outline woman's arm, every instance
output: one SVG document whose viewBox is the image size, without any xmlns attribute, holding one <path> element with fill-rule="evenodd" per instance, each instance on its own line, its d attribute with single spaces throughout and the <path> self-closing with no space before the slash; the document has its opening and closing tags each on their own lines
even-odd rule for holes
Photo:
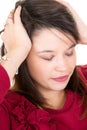
<svg viewBox="0 0 87 130">
<path fill-rule="evenodd" d="M 0 104 L 3 100 L 3 99 L 7 92 L 10 86 L 10 80 L 8 75 L 6 71 L 3 67 L 3 66 L 0 65 Z"/>
<path fill-rule="evenodd" d="M 9 76 L 10 80 L 12 80 L 17 70 L 22 62 L 24 61 L 28 54 L 30 50 L 31 46 L 31 42 L 28 35 L 27 34 L 27 33 L 23 26 L 20 18 L 21 9 L 20 5 L 16 10 L 15 13 L 13 12 L 12 11 L 8 17 L 7 22 L 6 20 L 5 30 L 2 36 L 2 39 L 5 45 L 6 51 L 7 49 L 7 54 L 6 54 L 1 62 L 1 64 L 6 70 Z"/>
<path fill-rule="evenodd" d="M 70 11 L 73 16 L 73 17 L 75 20 L 78 30 L 80 36 L 80 40 L 79 43 L 83 44 L 87 44 L 87 26 L 83 21 L 78 14 L 72 7 L 68 2 L 61 0 L 55 0 L 65 5 Z"/>
</svg>

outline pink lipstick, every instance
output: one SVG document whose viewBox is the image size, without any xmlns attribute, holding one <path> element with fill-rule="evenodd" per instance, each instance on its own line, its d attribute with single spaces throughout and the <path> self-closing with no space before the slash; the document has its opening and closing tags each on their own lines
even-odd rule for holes
<svg viewBox="0 0 87 130">
<path fill-rule="evenodd" d="M 52 78 L 54 81 L 59 82 L 64 82 L 68 79 L 68 75 L 64 75 L 66 76 L 55 77 L 57 78 Z"/>
</svg>

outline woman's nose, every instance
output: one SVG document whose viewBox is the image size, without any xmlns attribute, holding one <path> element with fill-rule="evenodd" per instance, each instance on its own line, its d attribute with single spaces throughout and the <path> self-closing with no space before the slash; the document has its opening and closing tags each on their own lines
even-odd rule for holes
<svg viewBox="0 0 87 130">
<path fill-rule="evenodd" d="M 58 71 L 66 71 L 68 67 L 67 61 L 64 59 L 59 59 L 56 63 L 55 70 Z"/>
</svg>

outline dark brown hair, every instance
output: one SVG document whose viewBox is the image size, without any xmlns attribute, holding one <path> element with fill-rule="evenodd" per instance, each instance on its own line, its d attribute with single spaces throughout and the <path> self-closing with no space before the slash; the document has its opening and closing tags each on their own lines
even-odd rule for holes
<svg viewBox="0 0 87 130">
<path fill-rule="evenodd" d="M 74 20 L 71 14 L 67 8 L 65 6 L 54 0 L 25 0 L 21 1 L 18 1 L 15 8 L 17 8 L 18 4 L 22 6 L 21 17 L 22 22 L 32 42 L 33 33 L 34 35 L 35 30 L 40 30 L 46 28 L 51 29 L 49 28 L 54 28 L 64 33 L 69 34 L 74 38 L 77 43 L 78 43 L 79 39 L 79 36 L 75 21 Z M 18 74 L 16 77 L 18 83 L 18 87 L 14 89 L 17 92 L 25 96 L 28 100 L 32 102 L 33 104 L 38 105 L 43 107 L 43 105 L 45 102 L 45 101 L 44 97 L 40 94 L 31 77 L 29 74 L 28 67 L 27 69 L 27 64 L 26 59 L 21 65 L 19 68 L 18 73 Z M 81 94 L 83 98 L 83 105 L 85 101 L 86 105 L 87 103 L 87 97 L 86 92 L 84 88 L 85 85 L 83 80 L 80 77 L 78 73 L 79 73 L 77 69 L 76 67 L 66 88 L 71 90 L 74 92 Z M 87 104 L 85 107 L 86 108 Z M 87 113 L 87 110 L 86 111 Z"/>
</svg>

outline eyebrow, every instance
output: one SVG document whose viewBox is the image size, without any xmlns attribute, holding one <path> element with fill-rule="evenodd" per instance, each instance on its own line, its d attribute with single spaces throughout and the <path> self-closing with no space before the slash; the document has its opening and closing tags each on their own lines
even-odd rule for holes
<svg viewBox="0 0 87 130">
<path fill-rule="evenodd" d="M 71 45 L 68 49 L 68 50 L 76 46 L 75 42 L 74 44 Z"/>
</svg>

